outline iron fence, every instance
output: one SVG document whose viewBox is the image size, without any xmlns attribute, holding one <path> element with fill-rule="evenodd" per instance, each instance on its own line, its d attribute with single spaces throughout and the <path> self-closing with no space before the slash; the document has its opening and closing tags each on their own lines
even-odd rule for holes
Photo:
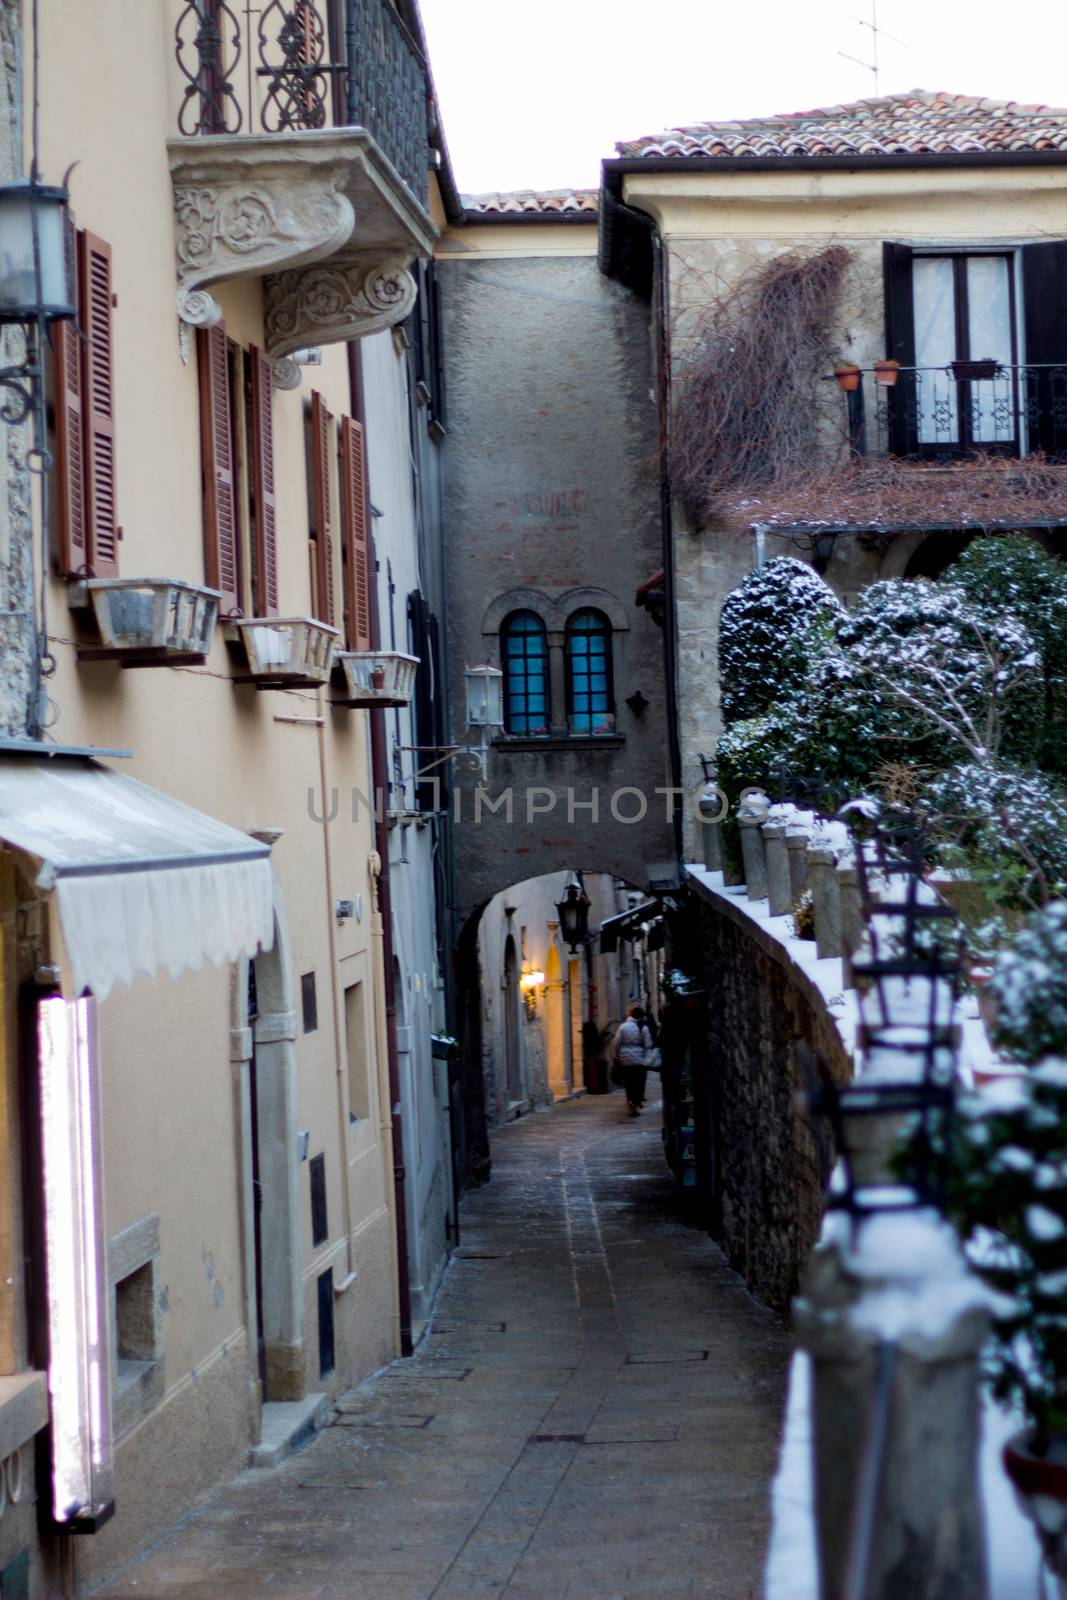
<svg viewBox="0 0 1067 1600">
<path fill-rule="evenodd" d="M 426 205 L 429 158 L 428 83 L 425 63 L 418 44 L 389 0 L 270 0 L 258 10 L 235 0 L 176 0 L 175 57 L 179 74 L 178 132 L 185 137 L 362 126 L 367 129 L 418 201 Z"/>
<path fill-rule="evenodd" d="M 1067 365 L 1043 364 L 1019 365 L 985 361 L 956 361 L 945 367 L 898 367 L 886 362 L 872 369 L 849 369 L 836 373 L 834 380 L 842 390 L 850 446 L 854 455 L 890 455 L 908 460 L 949 461 L 984 453 L 1019 458 L 1039 451 L 1059 462 L 1067 461 Z"/>
</svg>

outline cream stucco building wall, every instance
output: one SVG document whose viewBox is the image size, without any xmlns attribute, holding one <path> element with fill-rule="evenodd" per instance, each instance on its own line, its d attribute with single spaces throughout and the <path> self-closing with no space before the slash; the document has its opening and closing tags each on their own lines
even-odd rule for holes
<svg viewBox="0 0 1067 1600">
<path fill-rule="evenodd" d="M 372 794 L 367 711 L 333 707 L 324 687 L 257 692 L 220 624 L 205 664 L 124 670 L 117 661 L 78 661 L 78 645 L 92 642 L 63 577 L 46 577 L 48 640 L 57 665 L 49 683 L 51 740 L 133 752 L 114 766 L 240 829 L 273 839 L 277 928 L 275 951 L 258 956 L 251 988 L 247 966 L 139 981 L 101 1003 L 105 1207 L 116 1272 L 150 1266 L 160 1348 L 150 1379 L 134 1392 L 119 1371 L 116 1519 L 68 1555 L 78 1593 L 161 1532 L 226 1474 L 246 1464 L 265 1401 L 338 1393 L 397 1353 L 396 1273 L 382 963 L 371 814 L 350 797 Z M 84 6 L 41 0 L 40 170 L 55 181 L 68 169 L 76 224 L 105 239 L 113 251 L 116 478 L 122 576 L 205 580 L 197 340 L 176 316 L 174 205 L 167 150 L 179 93 L 173 56 L 173 6 L 126 0 Z M 346 349 L 328 345 L 296 390 L 273 392 L 279 612 L 315 615 L 306 436 L 308 392 L 318 389 L 336 419 L 353 411 Z M 444 1214 L 442 1109 L 428 1061 L 437 994 L 433 932 L 422 895 L 431 867 L 420 858 L 400 954 L 423 1011 L 409 1094 L 423 1123 L 415 1172 Z M 372 492 L 388 504 L 382 547 L 414 545 L 407 476 L 408 399 L 387 332 L 367 356 L 365 382 Z M 227 334 L 242 348 L 265 345 L 262 280 L 251 278 L 215 289 Z M 255 1251 L 250 1092 L 259 1063 L 259 1116 L 272 1118 L 281 1143 L 259 1182 L 285 1191 L 265 1196 L 266 1237 Z M 257 1358 L 256 1271 L 288 1283 L 288 1329 Z M 311 1167 L 319 1156 L 325 1165 L 325 1237 L 313 1234 Z M 333 1363 L 324 1364 L 322 1278 L 332 1272 Z M 445 1253 L 441 1218 L 424 1275 L 432 1290 Z M 330 486 L 336 518 L 340 507 L 334 435 Z M 353 901 L 356 915 L 337 919 L 337 900 Z M 340 552 L 334 541 L 334 590 L 341 592 Z"/>
</svg>

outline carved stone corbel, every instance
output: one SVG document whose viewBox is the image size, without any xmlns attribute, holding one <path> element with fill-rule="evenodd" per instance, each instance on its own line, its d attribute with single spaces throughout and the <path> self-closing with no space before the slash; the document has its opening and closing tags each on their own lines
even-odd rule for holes
<svg viewBox="0 0 1067 1600">
<path fill-rule="evenodd" d="M 355 210 L 344 188 L 348 165 L 341 159 L 315 163 L 297 161 L 258 140 L 229 140 L 216 150 L 216 140 L 170 142 L 175 214 L 179 317 L 196 326 L 212 326 L 222 315 L 207 286 L 233 278 L 256 277 L 282 266 L 304 264 L 332 256 L 350 240 L 355 227 Z"/>
<path fill-rule="evenodd" d="M 328 262 L 287 270 L 266 276 L 264 284 L 265 337 L 267 352 L 276 361 L 303 346 L 329 344 L 360 338 L 388 328 L 405 319 L 414 306 L 418 286 L 408 268 L 409 260 L 361 253 L 336 257 Z"/>
</svg>

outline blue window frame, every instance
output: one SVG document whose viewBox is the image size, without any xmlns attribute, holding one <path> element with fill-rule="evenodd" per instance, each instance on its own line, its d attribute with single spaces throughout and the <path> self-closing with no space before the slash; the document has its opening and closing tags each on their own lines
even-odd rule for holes
<svg viewBox="0 0 1067 1600">
<path fill-rule="evenodd" d="M 548 735 L 550 720 L 547 640 L 544 622 L 533 612 L 516 612 L 506 619 L 500 632 L 504 675 L 505 729 L 508 735 Z"/>
<path fill-rule="evenodd" d="M 584 610 L 575 613 L 568 621 L 566 633 L 567 691 L 568 726 L 571 733 L 586 734 L 611 731 L 613 724 L 613 697 L 610 624 L 604 614 L 594 610 Z"/>
</svg>

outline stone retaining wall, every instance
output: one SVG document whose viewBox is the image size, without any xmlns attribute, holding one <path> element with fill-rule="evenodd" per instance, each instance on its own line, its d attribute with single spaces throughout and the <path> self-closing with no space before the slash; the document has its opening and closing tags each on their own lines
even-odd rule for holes
<svg viewBox="0 0 1067 1600">
<path fill-rule="evenodd" d="M 790 916 L 769 916 L 767 902 L 748 901 L 744 888 L 723 888 L 721 874 L 690 868 L 689 876 L 699 904 L 708 1011 L 708 1113 L 710 1232 L 759 1298 L 784 1311 L 797 1287 L 821 1224 L 823 1191 L 832 1166 L 833 1145 L 826 1119 L 810 1114 L 803 1100 L 824 1066 L 839 1083 L 851 1080 L 855 994 L 844 988 L 840 958 L 817 958 L 814 944 L 794 941 Z"/>
</svg>

